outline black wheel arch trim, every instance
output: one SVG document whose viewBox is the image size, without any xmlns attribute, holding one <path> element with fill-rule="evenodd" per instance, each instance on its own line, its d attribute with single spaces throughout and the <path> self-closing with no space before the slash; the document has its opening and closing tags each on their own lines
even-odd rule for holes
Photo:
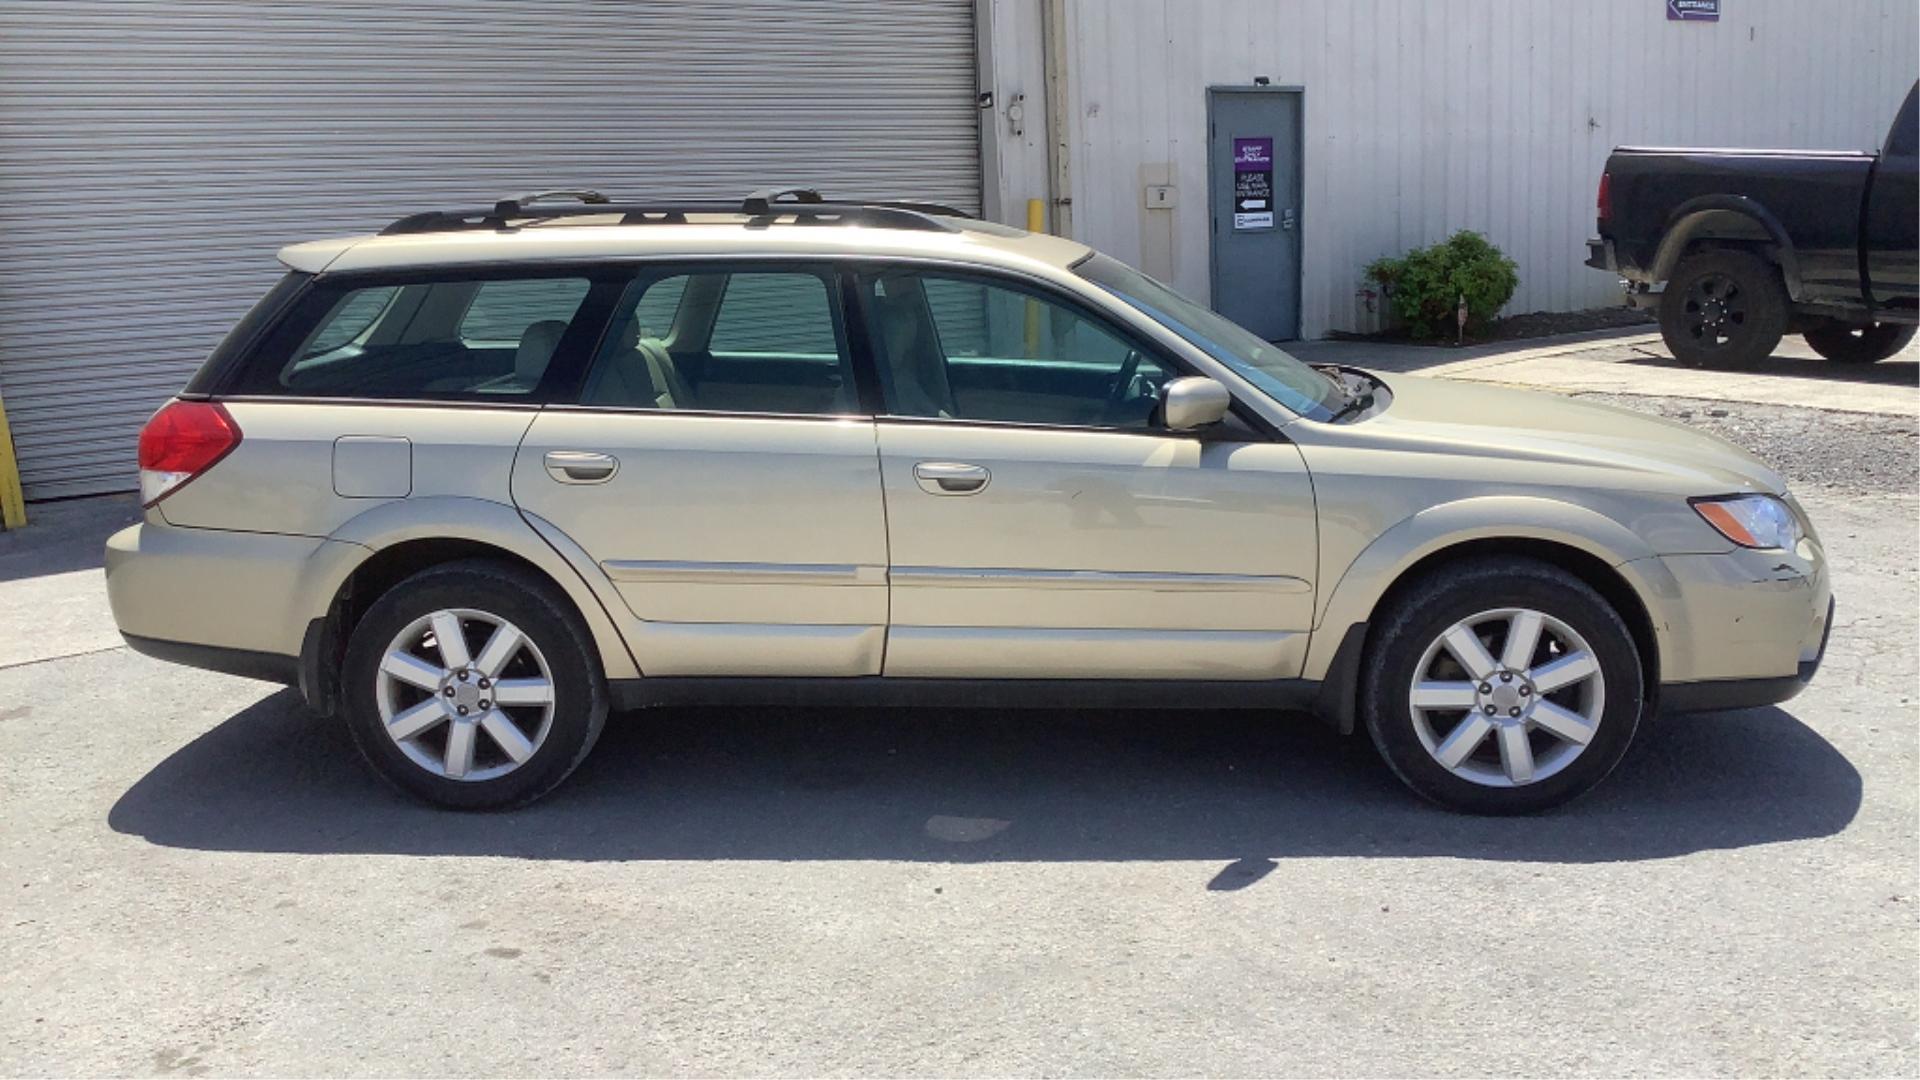
<svg viewBox="0 0 1920 1080">
<path fill-rule="evenodd" d="M 1742 235 L 1715 236 L 1710 239 L 1724 239 L 1732 244 L 1758 243 L 1766 246 L 1765 254 L 1779 268 L 1790 299 L 1797 301 L 1803 292 L 1794 243 L 1777 217 L 1761 203 L 1747 196 L 1724 194 L 1709 194 L 1685 201 L 1674 209 L 1663 232 L 1648 275 L 1652 281 L 1669 281 L 1684 257 L 1689 244 L 1717 223 L 1734 223 L 1738 218 L 1750 222 L 1756 231 Z"/>
</svg>

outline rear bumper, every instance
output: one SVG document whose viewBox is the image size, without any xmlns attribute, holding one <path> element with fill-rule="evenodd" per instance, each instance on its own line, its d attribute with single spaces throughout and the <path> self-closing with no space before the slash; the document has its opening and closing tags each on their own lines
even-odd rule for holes
<svg viewBox="0 0 1920 1080">
<path fill-rule="evenodd" d="M 1613 272 L 1617 270 L 1613 242 L 1600 238 L 1590 238 L 1587 242 L 1589 255 L 1584 264 L 1596 269 Z"/>
<path fill-rule="evenodd" d="M 316 602 L 308 594 L 315 591 L 316 553 L 335 544 L 317 538 L 180 527 L 150 520 L 115 533 L 106 543 L 105 564 L 108 598 L 118 628 L 134 649 L 161 659 L 251 677 L 292 682 L 293 667 Z"/>
<path fill-rule="evenodd" d="M 250 650 L 158 639 L 123 633 L 123 638 L 134 651 L 164 661 L 247 678 L 294 686 L 298 678 L 298 658 Z"/>
</svg>

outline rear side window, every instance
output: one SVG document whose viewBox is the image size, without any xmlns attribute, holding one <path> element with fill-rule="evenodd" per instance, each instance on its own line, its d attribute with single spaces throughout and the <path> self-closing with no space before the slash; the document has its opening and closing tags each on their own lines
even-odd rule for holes
<svg viewBox="0 0 1920 1080">
<path fill-rule="evenodd" d="M 586 277 L 553 277 L 515 279 L 419 281 L 359 285 L 324 283 L 314 289 L 256 355 L 234 389 L 251 394 L 388 399 L 515 399 L 533 396 L 580 312 L 592 284 Z"/>
<path fill-rule="evenodd" d="M 581 392 L 582 404 L 631 409 L 798 415 L 846 415 L 858 412 L 857 391 L 843 339 L 837 292 L 824 274 L 808 269 L 753 269 L 710 270 L 643 277 L 632 284 L 619 304 Z"/>
<path fill-rule="evenodd" d="M 542 321 L 570 321 L 586 294 L 589 285 L 584 279 L 563 278 L 546 280 L 481 282 L 459 327 L 459 337 L 469 345 L 517 343 L 527 327 Z"/>
</svg>

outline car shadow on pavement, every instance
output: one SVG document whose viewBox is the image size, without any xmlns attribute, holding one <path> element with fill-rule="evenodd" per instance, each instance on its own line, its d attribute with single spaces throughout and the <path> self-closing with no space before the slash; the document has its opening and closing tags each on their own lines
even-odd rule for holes
<svg viewBox="0 0 1920 1080">
<path fill-rule="evenodd" d="M 1590 796 L 1558 812 L 1530 818 L 1480 818 L 1447 813 L 1415 800 L 1378 762 L 1364 738 L 1343 738 L 1313 719 L 1237 713 L 675 709 L 615 717 L 588 763 L 548 799 L 511 814 L 466 814 L 430 809 L 389 790 L 364 767 L 340 724 L 315 719 L 292 691 L 259 701 L 171 755 L 131 787 L 109 812 L 111 828 L 164 846 L 217 851 L 471 855 L 573 860 L 912 860 L 931 861 L 1218 860 L 1229 863 L 1209 887 L 1228 890 L 1254 883 L 1281 859 L 1308 856 L 1450 857 L 1580 863 L 1648 859 L 1834 834 L 1851 822 L 1862 799 L 1860 774 L 1828 741 L 1777 707 L 1664 720 L 1647 729 L 1616 773 Z"/>
</svg>

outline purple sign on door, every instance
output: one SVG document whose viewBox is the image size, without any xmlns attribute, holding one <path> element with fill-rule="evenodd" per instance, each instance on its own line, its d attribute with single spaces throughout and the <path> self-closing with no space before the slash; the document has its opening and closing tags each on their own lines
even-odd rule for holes
<svg viewBox="0 0 1920 1080">
<path fill-rule="evenodd" d="M 1272 166 L 1273 139 L 1269 137 L 1256 137 L 1254 138 L 1236 138 L 1234 142 L 1235 172 L 1266 171 L 1271 172 Z"/>
<path fill-rule="evenodd" d="M 1273 137 L 1248 137 L 1233 139 L 1234 161 L 1233 194 L 1233 227 L 1237 230 L 1273 228 Z"/>
</svg>

